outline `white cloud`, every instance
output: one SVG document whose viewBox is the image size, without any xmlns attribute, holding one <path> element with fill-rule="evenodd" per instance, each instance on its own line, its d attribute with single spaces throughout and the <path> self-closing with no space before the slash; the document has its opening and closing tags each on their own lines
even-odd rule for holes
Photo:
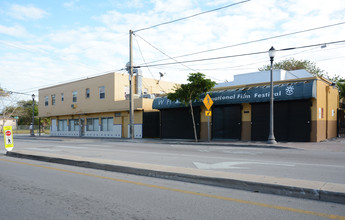
<svg viewBox="0 0 345 220">
<path fill-rule="evenodd" d="M 6 26 L 0 25 L 0 33 L 3 34 L 15 37 L 26 37 L 30 36 L 27 32 L 25 28 L 21 26 L 17 25 L 9 27 L 10 26 Z"/>
<path fill-rule="evenodd" d="M 7 13 L 7 15 L 20 20 L 31 19 L 40 19 L 48 15 L 49 14 L 45 11 L 39 8 L 35 7 L 31 5 L 24 6 L 22 5 L 15 4 L 13 5 L 12 5 Z"/>
<path fill-rule="evenodd" d="M 78 8 L 77 3 L 80 1 L 78 0 L 71 0 L 71 1 L 63 3 L 63 6 L 69 9 L 74 9 Z"/>
<path fill-rule="evenodd" d="M 183 11 L 188 10 L 193 6 L 193 4 L 192 0 L 153 0 L 151 1 L 155 4 L 154 11 L 159 13 L 166 12 L 172 13 L 177 12 L 178 12 L 178 16 L 182 16 L 180 15 L 183 14 Z"/>
<path fill-rule="evenodd" d="M 40 85 L 44 86 L 50 83 L 57 83 L 124 67 L 129 57 L 128 33 L 129 29 L 135 30 L 197 13 L 205 10 L 202 5 L 207 4 L 208 9 L 219 7 L 230 3 L 222 0 L 214 1 L 214 6 L 208 1 L 184 0 L 152 0 L 149 7 L 137 0 L 129 0 L 131 8 L 136 10 L 121 10 L 115 6 L 92 17 L 95 21 L 100 21 L 99 26 L 83 26 L 79 25 L 69 29 L 57 29 L 50 27 L 46 30 L 55 30 L 34 39 L 36 44 L 22 42 L 22 46 L 32 47 L 28 52 L 18 57 L 16 52 L 1 57 L 0 72 L 10 71 L 17 81 L 13 86 L 22 85 L 17 88 L 29 88 Z M 341 22 L 345 20 L 345 0 L 334 0 L 338 5 L 325 4 L 320 0 L 314 2 L 291 0 L 282 1 L 276 0 L 259 0 L 246 3 L 215 12 L 210 13 L 174 23 L 143 31 L 137 32 L 133 40 L 134 52 L 134 62 L 139 65 L 144 62 L 136 42 L 138 42 L 146 62 L 168 58 L 139 38 L 141 37 L 170 56 L 175 56 L 232 45 L 293 32 Z M 213 78 L 222 81 L 231 79 L 233 74 L 255 71 L 269 62 L 268 54 L 264 53 L 259 55 L 191 63 L 185 63 L 190 69 L 181 65 L 169 65 L 150 68 L 151 73 L 143 67 L 144 76 L 158 78 L 158 72 L 167 72 L 162 80 L 181 82 L 185 82 L 187 74 L 195 70 L 200 71 Z M 277 49 L 314 44 L 339 40 L 344 40 L 345 32 L 344 25 L 340 26 L 253 43 L 176 59 L 180 61 L 225 56 L 262 51 L 267 51 L 272 45 Z M 341 62 L 345 54 L 345 50 L 341 49 L 329 50 L 338 46 L 331 45 L 324 49 L 318 48 L 277 52 L 276 61 L 290 57 L 313 61 L 318 66 L 332 74 L 341 74 L 342 69 Z M 25 28 L 20 26 L 0 26 L 0 32 L 12 36 L 21 36 L 27 34 Z M 19 84 L 24 73 L 34 76 L 36 80 L 31 82 L 36 85 L 25 86 L 26 80 Z M 77 6 L 87 7 L 81 0 Z M 70 1 L 68 6 L 72 6 L 77 1 Z M 175 62 L 172 60 L 165 60 L 164 62 Z"/>
</svg>

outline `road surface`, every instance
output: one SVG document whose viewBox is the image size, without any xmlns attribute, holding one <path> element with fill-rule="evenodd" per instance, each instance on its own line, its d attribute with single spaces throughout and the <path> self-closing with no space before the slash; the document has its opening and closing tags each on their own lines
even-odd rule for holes
<svg viewBox="0 0 345 220">
<path fill-rule="evenodd" d="M 239 219 L 345 219 L 345 205 L 255 193 L 167 180 L 102 171 L 8 157 L 0 154 L 0 214 L 2 220 L 43 219 L 123 219 Z"/>
</svg>

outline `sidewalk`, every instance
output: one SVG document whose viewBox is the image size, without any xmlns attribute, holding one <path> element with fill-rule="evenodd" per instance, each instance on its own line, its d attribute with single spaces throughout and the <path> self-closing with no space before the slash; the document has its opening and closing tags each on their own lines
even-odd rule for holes
<svg viewBox="0 0 345 220">
<path fill-rule="evenodd" d="M 22 150 L 15 150 L 12 152 L 7 152 L 7 156 L 31 159 L 49 162 L 76 166 L 139 175 L 196 183 L 251 191 L 289 196 L 330 202 L 345 203 L 345 184 L 334 183 L 318 181 L 314 181 L 258 175 L 227 172 L 206 170 L 202 170 L 194 168 L 179 167 L 156 164 L 141 163 L 88 157 L 77 155 L 71 155 Z M 345 139 L 336 139 L 319 143 L 279 143 L 273 146 L 262 142 L 245 142 L 223 141 L 201 142 L 196 143 L 188 140 L 172 140 L 150 139 L 137 139 L 133 140 L 125 139 L 93 139 L 100 142 L 105 141 L 123 142 L 168 144 L 183 145 L 201 145 L 247 147 L 264 148 L 310 148 L 321 149 L 325 147 L 332 147 L 336 151 L 345 152 Z M 51 137 L 32 137 L 41 140 L 69 141 L 70 140 L 83 142 L 87 139 Z M 28 138 L 22 136 L 15 138 L 22 139 Z"/>
</svg>

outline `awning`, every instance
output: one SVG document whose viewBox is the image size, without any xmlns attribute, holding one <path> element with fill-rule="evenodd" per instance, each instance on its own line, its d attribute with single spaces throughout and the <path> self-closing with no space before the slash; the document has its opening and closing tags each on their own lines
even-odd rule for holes
<svg viewBox="0 0 345 220">
<path fill-rule="evenodd" d="M 234 104 L 247 103 L 268 102 L 270 99 L 270 85 L 267 86 L 260 86 L 227 90 L 217 91 L 213 91 L 209 92 L 209 96 L 210 95 L 215 105 Z M 310 80 L 308 81 L 298 82 L 274 85 L 274 100 L 277 101 L 295 100 L 304 99 L 316 98 L 316 80 Z M 170 100 L 166 97 L 162 97 L 154 99 L 152 109 L 162 109 L 173 108 L 186 107 L 178 101 L 174 102 Z M 199 106 L 203 105 L 202 101 L 205 95 L 200 96 L 201 101 L 193 102 L 193 106 Z"/>
</svg>

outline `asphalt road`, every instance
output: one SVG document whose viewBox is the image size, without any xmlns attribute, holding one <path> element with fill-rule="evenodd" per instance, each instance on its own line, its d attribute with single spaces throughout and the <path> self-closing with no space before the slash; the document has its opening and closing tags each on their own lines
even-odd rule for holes
<svg viewBox="0 0 345 220">
<path fill-rule="evenodd" d="M 69 166 L 7 157 L 0 154 L 0 214 L 2 220 L 43 219 L 134 219 L 250 219 L 345 219 L 345 205 L 255 193 L 201 185 L 137 176 Z"/>
<path fill-rule="evenodd" d="M 96 158 L 164 165 L 171 166 L 203 169 L 208 170 L 226 171 L 245 174 L 252 174 L 288 178 L 309 180 L 345 184 L 345 147 L 334 147 L 331 143 L 325 147 L 321 148 L 316 145 L 306 143 L 302 145 L 295 146 L 291 143 L 288 147 L 280 148 L 252 147 L 248 146 L 240 147 L 226 146 L 162 144 L 143 142 L 136 143 L 130 142 L 116 142 L 110 140 L 94 139 L 35 139 L 26 138 L 24 139 L 15 139 L 15 150 L 24 150 L 55 153 L 65 155 L 73 155 Z"/>
</svg>

